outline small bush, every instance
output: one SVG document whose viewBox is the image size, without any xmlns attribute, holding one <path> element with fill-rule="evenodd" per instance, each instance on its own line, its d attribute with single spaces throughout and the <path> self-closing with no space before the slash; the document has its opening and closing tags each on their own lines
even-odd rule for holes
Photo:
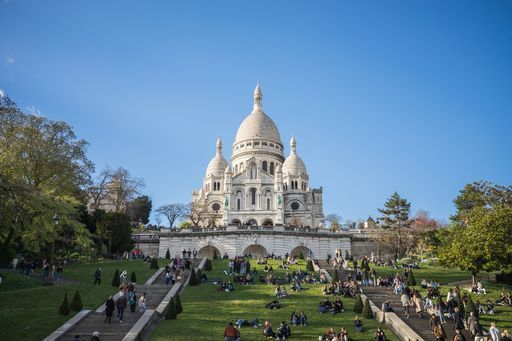
<svg viewBox="0 0 512 341">
<path fill-rule="evenodd" d="M 300 252 L 298 256 L 299 259 L 303 260 L 304 259 L 304 255 L 303 252 Z"/>
<path fill-rule="evenodd" d="M 81 298 L 79 291 L 76 291 L 74 295 L 70 305 L 70 309 L 74 311 L 78 311 L 82 310 L 83 306 Z"/>
<path fill-rule="evenodd" d="M 71 311 L 69 302 L 67 296 L 67 294 L 65 294 L 63 302 L 59 308 L 59 314 L 66 316 L 69 315 L 70 311 Z"/>
<path fill-rule="evenodd" d="M 410 270 L 408 276 L 407 281 L 407 285 L 410 287 L 416 286 L 416 281 L 413 274 L 412 270 Z"/>
<path fill-rule="evenodd" d="M 462 295 L 458 295 L 456 299 L 456 305 L 461 313 L 462 314 L 464 315 L 465 314 L 465 310 L 463 302 L 460 296 Z"/>
<path fill-rule="evenodd" d="M 174 298 L 172 298 L 169 303 L 169 306 L 165 317 L 169 320 L 175 320 L 177 317 L 176 308 L 174 300 Z"/>
<path fill-rule="evenodd" d="M 168 248 L 165 255 L 165 258 L 170 260 L 171 256 L 170 257 L 170 252 L 169 248 Z"/>
<path fill-rule="evenodd" d="M 218 259 L 218 256 L 216 250 L 214 250 L 213 260 L 214 258 L 214 260 Z"/>
<path fill-rule="evenodd" d="M 469 294 L 468 300 L 464 309 L 465 309 L 466 315 L 469 316 L 470 312 L 473 312 L 474 316 L 478 318 L 479 316 L 478 310 L 475 305 L 470 295 Z"/>
<path fill-rule="evenodd" d="M 112 286 L 117 288 L 119 287 L 121 283 L 120 282 L 120 274 L 118 269 L 116 269 L 112 282 Z"/>
<path fill-rule="evenodd" d="M 206 259 L 204 267 L 204 270 L 208 271 L 212 271 L 212 264 L 210 259 L 208 259 L 210 258 Z"/>
<path fill-rule="evenodd" d="M 355 313 L 360 314 L 363 312 L 363 302 L 361 297 L 358 293 L 358 296 L 357 294 L 355 300 L 354 309 L 353 307 Z"/>
<path fill-rule="evenodd" d="M 136 283 L 137 281 L 135 271 L 132 271 L 130 279 L 131 284 L 132 283 Z"/>
<path fill-rule="evenodd" d="M 192 286 L 197 286 L 199 283 L 198 279 L 196 275 L 196 273 L 194 269 L 192 269 L 189 281 L 189 285 Z"/>
<path fill-rule="evenodd" d="M 177 294 L 174 298 L 176 311 L 176 314 L 179 314 L 183 312 L 183 308 L 181 302 L 180 295 Z"/>
<path fill-rule="evenodd" d="M 339 279 L 338 271 L 336 269 L 332 270 L 334 271 L 332 277 L 332 283 L 334 283 L 338 281 Z"/>
<path fill-rule="evenodd" d="M 156 257 L 151 258 L 150 269 L 154 269 L 158 270 L 159 268 L 158 261 Z"/>
<path fill-rule="evenodd" d="M 374 317 L 373 313 L 370 306 L 369 300 L 370 299 L 366 298 L 364 304 L 362 312 L 362 316 L 367 319 L 373 319 Z"/>
<path fill-rule="evenodd" d="M 312 272 L 314 271 L 313 263 L 312 260 L 308 260 L 307 265 L 307 271 Z"/>
</svg>

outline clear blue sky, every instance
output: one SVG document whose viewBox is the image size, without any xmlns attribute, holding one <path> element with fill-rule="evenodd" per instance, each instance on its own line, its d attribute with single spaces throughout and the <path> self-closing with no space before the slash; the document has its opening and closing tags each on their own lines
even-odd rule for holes
<svg viewBox="0 0 512 341">
<path fill-rule="evenodd" d="M 421 208 L 431 212 L 433 217 L 446 219 L 454 212 L 453 199 L 465 184 L 481 178 L 505 185 L 512 185 L 512 1 L 192 1 L 38 1 L 0 0 L 0 87 L 25 110 L 39 112 L 52 119 L 68 121 L 90 144 L 88 156 L 98 168 L 123 166 L 146 182 L 145 193 L 152 197 L 155 207 L 163 203 L 190 201 L 191 190 L 200 188 L 207 164 L 214 154 L 216 137 L 223 138 L 227 160 L 239 124 L 251 112 L 253 88 L 258 80 L 264 92 L 264 108 L 277 124 L 288 154 L 291 133 L 297 137 L 298 153 L 306 162 L 313 187 L 324 187 L 324 211 L 354 220 L 372 215 L 395 190 L 412 202 L 414 211 Z"/>
</svg>

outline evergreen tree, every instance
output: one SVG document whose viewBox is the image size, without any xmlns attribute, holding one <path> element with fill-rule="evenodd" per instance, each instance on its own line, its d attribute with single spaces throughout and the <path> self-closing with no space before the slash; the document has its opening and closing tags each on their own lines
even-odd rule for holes
<svg viewBox="0 0 512 341">
<path fill-rule="evenodd" d="M 303 260 L 304 259 L 304 255 L 302 251 L 301 251 L 298 256 L 299 259 Z"/>
<path fill-rule="evenodd" d="M 307 265 L 307 271 L 312 272 L 314 271 L 314 269 L 313 265 L 312 260 L 308 260 Z"/>
<path fill-rule="evenodd" d="M 337 282 L 339 279 L 338 271 L 335 269 L 333 270 L 332 283 L 333 283 Z"/>
<path fill-rule="evenodd" d="M 79 311 L 82 310 L 83 306 L 81 298 L 79 291 L 76 291 L 73 297 L 70 305 L 70 309 L 75 311 Z"/>
<path fill-rule="evenodd" d="M 150 269 L 154 269 L 158 270 L 159 268 L 158 262 L 156 257 L 151 258 Z"/>
<path fill-rule="evenodd" d="M 135 283 L 137 282 L 136 277 L 135 271 L 132 271 L 130 281 L 131 283 Z"/>
<path fill-rule="evenodd" d="M 170 300 L 168 309 L 166 313 L 166 319 L 171 320 L 175 320 L 177 317 L 175 302 L 174 297 Z"/>
<path fill-rule="evenodd" d="M 177 294 L 176 295 L 174 298 L 175 302 L 176 314 L 179 314 L 183 312 L 183 308 L 181 302 L 180 296 L 181 295 Z"/>
<path fill-rule="evenodd" d="M 382 223 L 382 227 L 391 231 L 396 234 L 397 242 L 395 245 L 397 249 L 397 255 L 400 259 L 404 251 L 402 248 L 402 229 L 410 227 L 409 215 L 411 203 L 401 197 L 396 191 L 385 203 L 383 209 L 378 209 L 383 216 L 379 219 Z"/>
<path fill-rule="evenodd" d="M 112 286 L 117 288 L 119 287 L 121 283 L 120 282 L 120 274 L 118 269 L 116 269 L 112 282 Z"/>
<path fill-rule="evenodd" d="M 460 294 L 459 294 L 456 299 L 456 306 L 458 307 L 459 311 L 461 314 L 465 314 L 465 310 L 463 302 L 460 296 Z"/>
<path fill-rule="evenodd" d="M 67 296 L 67 294 L 65 294 L 63 302 L 59 308 L 59 312 L 60 314 L 65 316 L 69 315 L 70 311 L 71 311 L 69 302 Z"/>
<path fill-rule="evenodd" d="M 358 294 L 355 299 L 354 310 L 355 313 L 360 314 L 363 312 L 363 302 L 361 296 Z"/>
<path fill-rule="evenodd" d="M 408 276 L 407 281 L 407 285 L 410 287 L 412 287 L 416 285 L 416 281 L 413 274 L 412 270 L 410 270 Z"/>
<path fill-rule="evenodd" d="M 192 286 L 197 286 L 199 284 L 198 281 L 195 270 L 193 269 L 192 269 L 189 281 L 189 285 Z"/>
<path fill-rule="evenodd" d="M 466 316 L 469 316 L 470 312 L 473 312 L 474 316 L 477 318 L 479 317 L 478 308 L 477 310 L 476 306 L 472 300 L 471 295 L 469 295 L 468 300 L 465 306 L 465 307 Z"/>
<path fill-rule="evenodd" d="M 168 248 L 165 255 L 165 258 L 170 260 L 171 257 L 169 248 Z"/>
<path fill-rule="evenodd" d="M 362 312 L 362 316 L 367 319 L 373 319 L 374 317 L 373 313 L 370 306 L 369 300 L 370 299 L 366 298 L 364 304 Z"/>
<path fill-rule="evenodd" d="M 218 259 L 217 253 L 215 249 L 214 252 L 213 258 L 214 260 Z"/>
<path fill-rule="evenodd" d="M 212 271 L 212 264 L 210 259 L 208 257 L 205 262 L 204 269 L 204 270 L 208 271 Z"/>
</svg>

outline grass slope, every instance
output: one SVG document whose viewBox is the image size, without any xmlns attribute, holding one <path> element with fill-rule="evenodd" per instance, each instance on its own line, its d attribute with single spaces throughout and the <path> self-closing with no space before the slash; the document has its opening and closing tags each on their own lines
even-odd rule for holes
<svg viewBox="0 0 512 341">
<path fill-rule="evenodd" d="M 72 298 L 76 290 L 80 291 L 84 309 L 95 309 L 104 302 L 109 295 L 115 293 L 116 289 L 111 286 L 112 277 L 116 269 L 122 270 L 135 271 L 140 282 L 145 282 L 155 271 L 150 269 L 148 264 L 138 261 L 105 261 L 87 264 L 77 264 L 69 265 L 64 268 L 64 280 L 70 280 L 64 284 L 51 287 L 42 287 L 38 279 L 20 276 L 10 271 L 3 271 L 1 276 L 5 276 L 4 281 L 0 287 L 0 301 L 2 305 L 0 312 L 0 330 L 2 331 L 0 339 L 11 340 L 41 340 L 73 316 L 74 312 L 67 316 L 58 315 L 58 309 L 63 300 L 64 294 L 68 293 L 68 299 Z M 94 273 L 97 267 L 102 267 L 102 285 L 93 285 L 94 279 Z"/>
<path fill-rule="evenodd" d="M 298 293 L 291 292 L 287 286 L 290 297 L 280 300 L 283 309 L 277 310 L 267 310 L 264 305 L 274 299 L 273 295 L 275 286 L 260 284 L 256 278 L 256 284 L 248 286 L 235 286 L 235 291 L 231 292 L 218 291 L 218 286 L 208 283 L 195 287 L 187 287 L 181 296 L 184 312 L 178 316 L 177 320 L 165 320 L 157 327 L 150 337 L 151 340 L 207 340 L 222 339 L 224 330 L 229 321 L 235 321 L 239 318 L 250 320 L 256 317 L 263 323 L 265 319 L 272 321 L 275 332 L 283 319 L 289 324 L 290 315 L 294 310 L 297 314 L 303 309 L 308 317 L 308 327 L 291 326 L 293 340 L 318 340 L 319 336 L 325 333 L 329 327 L 333 327 L 337 331 L 342 327 L 348 328 L 351 339 L 356 340 L 373 340 L 373 334 L 379 324 L 374 320 L 363 320 L 364 333 L 356 333 L 353 320 L 356 314 L 352 311 L 354 299 L 342 299 L 345 306 L 345 312 L 335 315 L 317 313 L 317 306 L 320 300 L 324 298 L 321 293 L 322 285 L 306 285 L 305 290 Z M 225 281 L 230 280 L 232 276 L 226 276 L 221 272 L 227 268 L 227 260 L 217 260 L 212 262 L 213 270 L 206 273 L 209 278 L 221 278 Z M 242 340 L 263 340 L 262 328 L 242 327 L 241 334 Z M 299 265 L 291 268 L 290 273 L 300 267 L 305 270 L 306 262 L 301 260 Z M 259 274 L 263 273 L 263 267 L 256 264 L 255 259 L 250 265 L 257 268 Z M 276 270 L 278 265 L 278 261 L 269 261 Z M 391 332 L 387 330 L 388 340 L 393 340 Z M 276 275 L 283 275 L 284 271 L 275 270 Z"/>
</svg>

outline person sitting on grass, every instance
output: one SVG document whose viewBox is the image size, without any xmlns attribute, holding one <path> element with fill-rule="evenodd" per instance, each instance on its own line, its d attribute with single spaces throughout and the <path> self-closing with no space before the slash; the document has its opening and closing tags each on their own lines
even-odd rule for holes
<svg viewBox="0 0 512 341">
<path fill-rule="evenodd" d="M 386 337 L 384 332 L 379 326 L 376 331 L 374 335 L 374 340 L 377 341 L 386 341 Z"/>
<path fill-rule="evenodd" d="M 358 317 L 356 314 L 354 321 L 355 330 L 358 332 L 362 332 L 363 326 L 362 327 L 362 322 Z"/>
<path fill-rule="evenodd" d="M 228 282 L 227 286 L 226 287 L 227 290 L 225 291 L 234 291 L 234 287 L 232 283 L 233 282 Z"/>
<path fill-rule="evenodd" d="M 487 308 L 486 310 L 486 314 L 492 314 L 490 315 L 496 314 L 497 311 L 496 310 L 494 307 L 494 304 L 489 300 L 487 300 L 486 304 Z"/>
<path fill-rule="evenodd" d="M 276 309 L 281 309 L 281 305 L 280 304 L 277 300 L 274 300 L 272 301 L 266 305 L 266 308 L 273 310 Z"/>
<path fill-rule="evenodd" d="M 287 291 L 285 287 L 283 287 L 283 289 L 281 291 L 281 297 L 283 298 L 287 298 L 289 296 Z"/>
<path fill-rule="evenodd" d="M 254 318 L 253 320 L 249 321 L 242 318 L 240 318 L 235 322 L 235 326 L 240 329 L 243 326 L 252 326 L 253 328 L 257 328 L 261 325 L 258 318 Z"/>
<path fill-rule="evenodd" d="M 298 315 L 294 312 L 293 311 L 290 317 L 290 321 L 293 326 L 297 326 L 299 323 L 299 319 Z"/>
<path fill-rule="evenodd" d="M 322 336 L 322 340 L 329 341 L 331 341 L 336 338 L 336 334 L 333 328 L 329 328 L 326 333 Z"/>
<path fill-rule="evenodd" d="M 291 336 L 291 330 L 289 326 L 287 325 L 285 321 L 282 321 L 279 328 L 278 327 L 278 332 L 276 336 L 276 340 L 284 340 L 289 337 Z"/>
<path fill-rule="evenodd" d="M 240 332 L 233 326 L 233 322 L 231 320 L 226 328 L 225 327 L 224 334 L 224 340 L 227 341 L 240 341 Z"/>
<path fill-rule="evenodd" d="M 501 335 L 501 341 L 512 341 L 512 334 L 510 334 L 508 330 L 504 330 L 502 334 Z"/>
<path fill-rule="evenodd" d="M 263 335 L 268 338 L 275 338 L 276 336 L 274 332 L 273 333 L 272 325 L 270 321 L 266 320 L 264 324 Z"/>
<path fill-rule="evenodd" d="M 319 304 L 318 308 L 318 312 L 322 314 L 323 313 L 325 313 L 331 310 L 332 308 L 332 304 L 329 299 L 324 300 L 326 301 L 321 301 Z"/>
<path fill-rule="evenodd" d="M 299 316 L 299 322 L 301 326 L 306 326 L 307 321 L 307 317 L 304 312 L 305 311 L 301 311 L 301 312 Z"/>
<path fill-rule="evenodd" d="M 334 303 L 332 312 L 333 316 L 334 314 L 344 312 L 344 308 L 343 303 L 340 299 L 341 298 L 337 297 Z"/>
<path fill-rule="evenodd" d="M 349 341 L 348 330 L 342 327 L 337 335 L 337 340 L 340 341 Z"/>
<path fill-rule="evenodd" d="M 280 295 L 282 295 L 280 286 L 277 286 L 274 293 L 277 299 L 278 297 L 279 299 L 283 297 Z"/>
</svg>

